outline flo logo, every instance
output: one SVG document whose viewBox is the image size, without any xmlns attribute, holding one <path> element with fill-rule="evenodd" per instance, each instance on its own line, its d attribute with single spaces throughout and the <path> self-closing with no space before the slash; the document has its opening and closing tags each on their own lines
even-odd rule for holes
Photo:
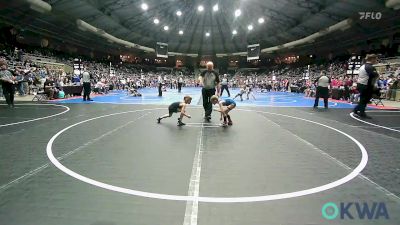
<svg viewBox="0 0 400 225">
<path fill-rule="evenodd" d="M 380 20 L 382 17 L 382 13 L 380 12 L 359 12 L 360 18 L 360 20 L 366 20 L 370 19 L 375 20 Z"/>
<path fill-rule="evenodd" d="M 324 204 L 321 210 L 322 217 L 328 220 L 333 220 L 339 217 L 339 218 L 343 220 L 347 219 L 351 220 L 355 219 L 366 220 L 370 220 L 389 219 L 389 214 L 387 209 L 385 203 L 379 202 L 365 203 L 350 202 L 346 203 L 342 202 L 338 205 L 332 202 L 327 202 L 329 203 Z"/>
</svg>

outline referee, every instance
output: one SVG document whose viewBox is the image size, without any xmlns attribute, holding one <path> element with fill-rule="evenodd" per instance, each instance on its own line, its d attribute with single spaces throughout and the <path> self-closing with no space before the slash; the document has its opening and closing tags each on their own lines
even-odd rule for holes
<svg viewBox="0 0 400 225">
<path fill-rule="evenodd" d="M 221 97 L 225 89 L 227 91 L 228 95 L 229 98 L 230 96 L 230 94 L 228 86 L 229 80 L 228 82 L 227 74 L 224 74 L 223 79 L 222 77 L 221 88 Z"/>
<path fill-rule="evenodd" d="M 183 84 L 184 80 L 183 79 L 183 75 L 180 75 L 178 81 L 178 93 L 181 93 L 181 91 Z"/>
<path fill-rule="evenodd" d="M 86 67 L 82 75 L 83 86 L 84 92 L 83 97 L 83 101 L 94 101 L 90 98 L 91 88 L 91 84 L 90 80 L 91 78 L 89 72 L 87 72 L 87 68 Z"/>
<path fill-rule="evenodd" d="M 205 112 L 205 117 L 203 118 L 207 121 L 210 121 L 211 119 L 212 108 L 211 97 L 214 95 L 220 96 L 220 88 L 219 84 L 220 82 L 219 75 L 214 69 L 214 65 L 211 61 L 207 63 L 207 70 L 203 71 L 200 75 L 199 80 L 200 82 L 203 86 L 202 91 L 203 107 Z"/>
<path fill-rule="evenodd" d="M 162 92 L 163 80 L 161 75 L 159 75 L 158 78 L 158 94 L 159 92 L 158 96 L 161 97 L 162 97 Z"/>
<path fill-rule="evenodd" d="M 374 87 L 376 82 L 379 75 L 373 65 L 377 63 L 377 56 L 374 54 L 370 54 L 365 57 L 366 63 L 360 67 L 359 72 L 357 83 L 357 88 L 360 93 L 360 100 L 357 106 L 354 108 L 353 113 L 359 116 L 359 117 L 366 118 L 370 119 L 371 117 L 367 116 L 365 112 L 365 110 L 367 105 L 370 101 L 372 97 L 374 91 Z"/>
<path fill-rule="evenodd" d="M 328 109 L 329 88 L 331 81 L 331 80 L 326 74 L 324 71 L 321 71 L 321 76 L 314 82 L 317 83 L 316 96 L 314 105 L 314 109 L 316 109 L 318 106 L 319 102 L 319 98 L 323 98 L 324 100 L 324 105 L 325 109 Z"/>
</svg>

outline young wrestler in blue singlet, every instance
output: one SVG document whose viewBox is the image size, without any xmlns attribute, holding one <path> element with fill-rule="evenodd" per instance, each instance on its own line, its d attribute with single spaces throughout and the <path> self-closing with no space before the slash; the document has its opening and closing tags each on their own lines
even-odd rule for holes
<svg viewBox="0 0 400 225">
<path fill-rule="evenodd" d="M 227 99 L 219 101 L 218 96 L 215 95 L 211 97 L 211 101 L 213 105 L 217 104 L 219 105 L 219 109 L 215 111 L 219 111 L 221 114 L 221 119 L 222 121 L 222 117 L 224 121 L 222 125 L 225 126 L 229 125 L 233 125 L 233 123 L 229 114 L 229 112 L 235 108 L 236 107 L 236 103 L 235 101 L 231 99 Z"/>
<path fill-rule="evenodd" d="M 192 97 L 188 96 L 185 96 L 183 102 L 175 102 L 171 104 L 168 108 L 169 113 L 162 116 L 157 119 L 157 122 L 160 123 L 162 119 L 170 117 L 174 114 L 172 113 L 179 113 L 180 111 L 180 116 L 178 119 L 178 124 L 176 125 L 180 126 L 187 125 L 181 121 L 185 115 L 187 118 L 191 118 L 191 116 L 186 113 L 186 106 L 191 103 Z"/>
</svg>

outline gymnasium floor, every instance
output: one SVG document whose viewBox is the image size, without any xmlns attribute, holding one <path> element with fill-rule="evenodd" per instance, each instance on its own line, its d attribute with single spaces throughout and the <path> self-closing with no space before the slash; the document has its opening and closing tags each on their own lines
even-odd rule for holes
<svg viewBox="0 0 400 225">
<path fill-rule="evenodd" d="M 15 109 L 9 109 L 0 104 L 0 225 L 150 225 L 161 224 L 237 225 L 250 224 L 261 225 L 378 224 L 393 225 L 400 224 L 400 156 L 399 152 L 400 136 L 400 111 L 370 109 L 371 120 L 359 121 L 350 115 L 351 104 L 331 102 L 329 111 L 311 109 L 313 100 L 292 93 L 256 93 L 256 100 L 238 102 L 238 107 L 231 114 L 234 123 L 232 127 L 224 128 L 219 126 L 219 116 L 214 112 L 211 123 L 203 123 L 199 89 L 187 88 L 180 94 L 170 91 L 158 98 L 154 89 L 141 90 L 144 96 L 140 98 L 131 98 L 122 92 L 113 92 L 106 96 L 95 97 L 94 102 L 83 104 L 81 99 L 73 99 L 45 104 L 19 103 Z M 187 94 L 194 96 L 188 111 L 192 116 L 185 127 L 176 127 L 176 115 L 156 125 L 155 119 L 166 112 L 167 105 Z M 322 217 L 321 209 L 329 201 L 337 205 L 354 203 L 349 211 L 354 218 L 345 217 L 341 220 L 341 212 L 333 221 Z M 372 219 L 360 218 L 355 203 L 366 204 L 372 209 L 374 203 L 384 204 L 389 218 L 379 217 L 375 207 Z"/>
</svg>

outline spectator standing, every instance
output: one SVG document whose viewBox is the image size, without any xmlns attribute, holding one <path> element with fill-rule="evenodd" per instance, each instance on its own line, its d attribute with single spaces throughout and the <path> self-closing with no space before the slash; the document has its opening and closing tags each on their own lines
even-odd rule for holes
<svg viewBox="0 0 400 225">
<path fill-rule="evenodd" d="M 14 71 L 15 79 L 15 80 L 17 84 L 16 85 L 19 95 L 19 96 L 23 96 L 25 95 L 23 83 L 24 79 L 24 74 L 22 70 L 18 68 Z"/>
<path fill-rule="evenodd" d="M 390 77 L 390 82 L 388 82 L 389 89 L 387 94 L 387 98 L 390 100 L 395 100 L 396 98 L 396 93 L 397 91 L 400 87 L 399 81 L 400 79 L 400 75 L 396 78 L 392 77 L 391 79 Z"/>
<path fill-rule="evenodd" d="M 15 83 L 14 78 L 12 74 L 8 69 L 7 65 L 7 61 L 5 59 L 1 59 L 3 60 L 0 60 L 0 80 L 3 92 L 3 94 L 9 107 L 14 107 L 14 85 Z"/>
<path fill-rule="evenodd" d="M 387 80 L 383 78 L 383 76 L 381 75 L 378 80 L 377 84 L 379 89 L 384 90 L 386 90 L 387 84 Z"/>
<path fill-rule="evenodd" d="M 338 84 L 339 82 L 337 78 L 335 77 L 333 77 L 331 81 L 332 90 L 333 89 L 338 89 L 339 88 Z"/>
<path fill-rule="evenodd" d="M 40 80 L 39 80 L 41 84 L 41 87 L 44 87 L 44 84 L 46 80 L 47 72 L 46 68 L 43 67 L 39 69 L 38 74 Z"/>
<path fill-rule="evenodd" d="M 353 84 L 351 79 L 347 76 L 346 76 L 343 83 L 344 87 L 344 100 L 348 101 L 350 98 L 350 88 L 351 88 Z"/>
</svg>

